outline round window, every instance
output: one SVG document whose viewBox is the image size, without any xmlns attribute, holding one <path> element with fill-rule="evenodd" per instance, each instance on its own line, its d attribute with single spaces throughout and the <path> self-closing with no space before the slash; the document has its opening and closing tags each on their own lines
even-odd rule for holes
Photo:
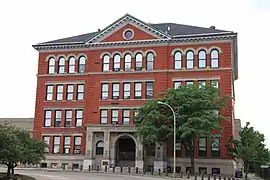
<svg viewBox="0 0 270 180">
<path fill-rule="evenodd" d="M 133 38 L 134 34 L 132 30 L 126 30 L 124 33 L 124 38 L 127 40 L 129 40 Z"/>
</svg>

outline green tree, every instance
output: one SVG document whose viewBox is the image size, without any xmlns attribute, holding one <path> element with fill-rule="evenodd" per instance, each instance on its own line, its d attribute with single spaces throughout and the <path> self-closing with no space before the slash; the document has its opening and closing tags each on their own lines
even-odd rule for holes
<svg viewBox="0 0 270 180">
<path fill-rule="evenodd" d="M 242 161 L 244 168 L 245 177 L 247 178 L 249 170 L 250 165 L 261 165 L 270 162 L 270 157 L 269 150 L 267 149 L 265 143 L 264 145 L 265 139 L 264 134 L 262 134 L 258 131 L 254 130 L 254 127 L 249 126 L 250 124 L 248 121 L 244 127 L 243 127 L 239 133 L 240 137 L 240 140 L 238 140 L 231 138 L 228 145 L 226 146 L 228 151 L 228 155 L 232 156 L 236 161 Z"/>
<path fill-rule="evenodd" d="M 188 86 L 182 86 L 177 89 L 170 89 L 166 92 L 161 94 L 161 99 L 151 100 L 138 110 L 138 114 L 134 118 L 136 124 L 138 128 L 137 133 L 142 139 L 144 144 L 167 142 L 169 138 L 173 136 L 173 115 L 170 109 L 166 106 L 157 103 L 157 101 L 161 101 L 170 105 L 174 109 L 176 116 L 176 132 L 177 140 L 181 142 L 187 152 L 190 152 L 191 168 L 191 173 L 194 173 L 194 144 L 193 142 L 196 137 L 207 137 L 210 139 L 215 137 L 222 132 L 219 121 L 223 118 L 216 113 L 225 107 L 228 97 L 221 97 L 217 88 L 210 86 L 199 87 L 198 85 L 192 85 Z"/>
<path fill-rule="evenodd" d="M 5 124 L 0 124 L 0 160 L 1 164 L 3 164 L 7 165 L 7 174 L 14 173 L 14 168 L 17 167 L 19 161 L 20 162 L 26 164 L 36 164 L 40 162 L 41 160 L 45 158 L 45 150 L 47 146 L 43 141 L 38 140 L 31 137 L 31 133 L 28 131 L 18 128 L 7 123 L 3 123 Z"/>
</svg>

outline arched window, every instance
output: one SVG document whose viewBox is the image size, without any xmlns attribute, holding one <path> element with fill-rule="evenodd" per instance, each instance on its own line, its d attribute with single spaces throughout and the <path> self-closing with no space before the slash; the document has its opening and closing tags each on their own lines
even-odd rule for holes
<svg viewBox="0 0 270 180">
<path fill-rule="evenodd" d="M 130 71 L 132 66 L 132 62 L 131 64 L 132 60 L 132 56 L 130 54 L 126 54 L 124 60 L 124 70 L 126 71 Z"/>
<path fill-rule="evenodd" d="M 55 59 L 52 57 L 51 57 L 48 62 L 48 73 L 51 74 L 55 73 Z"/>
<path fill-rule="evenodd" d="M 64 73 L 65 71 L 65 58 L 64 57 L 60 57 L 58 64 L 58 73 Z"/>
<path fill-rule="evenodd" d="M 69 58 L 68 65 L 69 69 L 68 70 L 69 73 L 75 73 L 75 64 L 76 60 L 75 62 L 75 56 L 74 58 L 73 56 Z"/>
<path fill-rule="evenodd" d="M 110 67 L 110 56 L 108 55 L 107 55 L 103 56 L 102 64 L 103 63 L 102 67 L 102 71 L 109 71 Z"/>
<path fill-rule="evenodd" d="M 114 56 L 113 63 L 113 71 L 120 71 L 120 62 L 121 58 L 119 54 L 117 54 Z"/>
<path fill-rule="evenodd" d="M 151 52 L 147 54 L 146 59 L 146 69 L 149 70 L 153 70 L 154 68 L 154 54 Z"/>
<path fill-rule="evenodd" d="M 86 66 L 85 68 L 86 65 L 86 58 L 83 56 L 82 55 L 79 59 L 78 66 L 78 72 L 80 73 L 84 73 L 85 71 Z"/>
<path fill-rule="evenodd" d="M 211 68 L 215 68 L 219 67 L 219 54 L 218 50 L 215 49 L 211 51 Z"/>
<path fill-rule="evenodd" d="M 174 55 L 174 69 L 181 69 L 182 67 L 182 53 L 178 51 L 178 53 L 177 51 Z"/>
<path fill-rule="evenodd" d="M 188 69 L 193 69 L 194 67 L 194 53 L 192 51 L 188 51 L 186 55 L 186 64 L 187 62 L 186 67 Z"/>
<path fill-rule="evenodd" d="M 205 68 L 206 66 L 206 52 L 204 50 L 200 50 L 202 51 L 199 51 L 198 56 L 198 67 L 201 68 Z"/>
<path fill-rule="evenodd" d="M 103 155 L 104 147 L 104 142 L 102 141 L 98 141 L 96 144 L 96 155 Z"/>
<path fill-rule="evenodd" d="M 135 59 L 135 70 L 137 71 L 141 71 L 142 70 L 143 62 L 143 55 L 141 53 L 137 53 L 139 54 L 136 54 Z"/>
</svg>

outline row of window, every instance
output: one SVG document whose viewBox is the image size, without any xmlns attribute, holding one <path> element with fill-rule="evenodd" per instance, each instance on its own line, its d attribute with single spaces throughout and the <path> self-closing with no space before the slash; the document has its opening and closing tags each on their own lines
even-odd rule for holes
<svg viewBox="0 0 270 180">
<path fill-rule="evenodd" d="M 64 84 L 59 84 L 57 85 L 46 85 L 46 101 L 50 101 L 55 99 L 56 100 L 58 101 L 65 100 L 71 101 L 76 99 L 77 100 L 83 100 L 84 98 L 84 84 L 79 84 L 75 85 L 71 84 L 63 85 Z M 55 98 L 54 95 L 54 88 L 56 88 L 55 94 Z M 76 87 L 76 94 L 74 97 L 75 89 Z M 64 97 L 64 89 L 66 93 Z"/>
<path fill-rule="evenodd" d="M 48 73 L 53 74 L 56 72 L 60 74 L 68 72 L 69 73 L 85 73 L 86 65 L 86 57 L 80 56 L 78 60 L 78 65 L 76 60 L 74 56 L 69 57 L 67 62 L 64 56 L 60 56 L 56 67 L 56 62 L 54 57 L 50 57 L 48 61 Z M 107 54 L 103 56 L 102 61 L 102 71 L 119 71 L 122 69 L 125 71 L 130 71 L 133 69 L 140 72 L 143 68 L 143 54 L 138 52 L 135 56 L 135 62 L 132 66 L 132 55 L 128 53 L 124 57 L 124 67 L 121 68 L 121 58 L 120 54 L 115 54 L 113 58 L 112 65 L 112 70 L 110 64 L 110 56 Z M 213 49 L 210 54 L 210 68 L 219 68 L 219 52 L 217 49 Z M 207 62 L 207 54 L 205 50 L 200 50 L 197 56 L 198 68 L 206 68 Z M 189 50 L 185 55 L 186 69 L 193 69 L 195 62 L 195 56 L 193 51 Z M 183 58 L 183 54 L 179 51 L 174 53 L 174 69 L 182 69 Z M 154 70 L 154 62 L 155 56 L 153 52 L 149 52 L 146 56 L 146 65 L 145 70 Z M 68 65 L 66 70 L 66 61 Z"/>
<path fill-rule="evenodd" d="M 68 72 L 69 73 L 83 73 L 85 72 L 86 62 L 86 57 L 82 56 L 80 56 L 78 60 L 78 64 L 75 63 L 77 62 L 74 56 L 69 57 L 68 61 L 68 67 L 66 70 L 66 61 L 65 57 L 61 56 L 58 61 L 57 68 L 56 65 L 56 61 L 54 57 L 50 57 L 48 61 L 48 74 L 52 74 L 56 73 L 56 72 L 60 74 Z"/>
<path fill-rule="evenodd" d="M 68 127 L 72 127 L 73 122 L 73 113 L 75 113 L 75 127 L 82 127 L 83 121 L 83 110 L 79 109 L 75 110 L 45 110 L 44 113 L 44 127 L 62 127 L 60 126 Z"/>
<path fill-rule="evenodd" d="M 109 123 L 114 124 L 130 124 L 131 120 L 131 116 L 136 116 L 137 112 L 135 109 L 132 114 L 131 113 L 132 111 L 129 109 L 121 109 L 123 110 L 117 109 L 110 109 L 112 110 L 105 109 L 101 109 L 100 112 L 100 124 L 105 124 Z M 120 117 L 121 114 L 121 118 Z M 121 121 L 119 120 L 121 119 Z M 108 121 L 110 120 L 110 122 Z M 110 119 L 109 118 L 110 116 Z"/>
<path fill-rule="evenodd" d="M 53 136 L 52 138 L 49 136 L 43 136 L 44 143 L 45 142 L 48 146 L 48 148 L 45 150 L 49 153 L 58 154 L 60 153 L 67 154 L 80 154 L 81 152 L 82 137 L 80 136 L 63 136 L 65 137 L 59 136 Z M 73 149 L 71 149 L 71 144 L 73 140 Z M 50 151 L 51 143 L 51 138 L 52 140 L 52 147 Z M 61 143 L 61 138 L 63 138 L 63 143 Z M 61 145 L 63 150 L 61 153 L 61 147 Z"/>
<path fill-rule="evenodd" d="M 205 86 L 209 83 L 210 85 L 214 87 L 219 88 L 219 81 L 217 80 L 212 80 L 209 82 L 206 80 L 198 80 L 198 84 L 200 88 L 201 87 Z M 174 81 L 173 83 L 174 89 L 178 88 L 185 84 L 186 85 L 192 85 L 196 82 L 195 81 L 189 80 L 187 81 Z"/>
<path fill-rule="evenodd" d="M 131 98 L 131 82 L 125 82 L 122 87 L 122 91 L 123 93 L 121 98 L 120 96 L 120 83 L 112 83 L 111 93 L 112 99 L 118 99 L 122 98 L 125 99 L 129 99 L 133 98 L 132 96 Z M 152 99 L 154 96 L 154 82 L 150 81 L 145 83 L 145 89 L 146 99 Z M 134 99 L 142 99 L 142 87 L 143 83 L 141 82 L 134 82 L 134 88 L 133 93 L 134 91 Z M 109 99 L 109 83 L 102 83 L 101 86 L 101 99 L 104 100 Z"/>
</svg>

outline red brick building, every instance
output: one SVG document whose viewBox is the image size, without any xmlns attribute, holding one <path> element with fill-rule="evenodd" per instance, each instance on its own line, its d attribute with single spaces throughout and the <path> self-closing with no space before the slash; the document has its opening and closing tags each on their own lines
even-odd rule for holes
<svg viewBox="0 0 270 180">
<path fill-rule="evenodd" d="M 173 163 L 172 155 L 173 150 L 170 142 L 163 145 L 157 145 L 150 151 L 143 153 L 143 147 L 140 141 L 134 134 L 136 130 L 133 124 L 132 117 L 135 113 L 136 108 L 140 107 L 148 100 L 156 97 L 158 93 L 170 88 L 176 88 L 180 85 L 192 83 L 210 84 L 217 81 L 222 95 L 228 94 L 234 96 L 234 81 L 238 78 L 237 49 L 237 34 L 230 31 L 219 30 L 214 27 L 206 28 L 170 23 L 154 24 L 146 23 L 130 15 L 126 14 L 102 30 L 95 32 L 38 44 L 33 46 L 39 53 L 38 74 L 34 128 L 34 137 L 43 138 L 49 145 L 47 159 L 43 162 L 43 166 L 54 167 L 83 165 L 84 168 L 106 165 L 115 166 L 154 167 L 156 170 L 160 168 L 172 167 Z M 229 174 L 233 173 L 235 166 L 233 160 L 226 156 L 226 145 L 229 137 L 234 136 L 234 100 L 231 100 L 226 109 L 219 112 L 230 120 L 220 122 L 224 130 L 220 138 L 214 140 L 221 146 L 216 146 L 204 138 L 198 138 L 195 142 L 196 171 L 201 172 Z M 189 153 L 185 152 L 179 145 L 177 151 L 177 172 L 181 169 L 185 171 L 189 169 L 190 165 Z"/>
</svg>

